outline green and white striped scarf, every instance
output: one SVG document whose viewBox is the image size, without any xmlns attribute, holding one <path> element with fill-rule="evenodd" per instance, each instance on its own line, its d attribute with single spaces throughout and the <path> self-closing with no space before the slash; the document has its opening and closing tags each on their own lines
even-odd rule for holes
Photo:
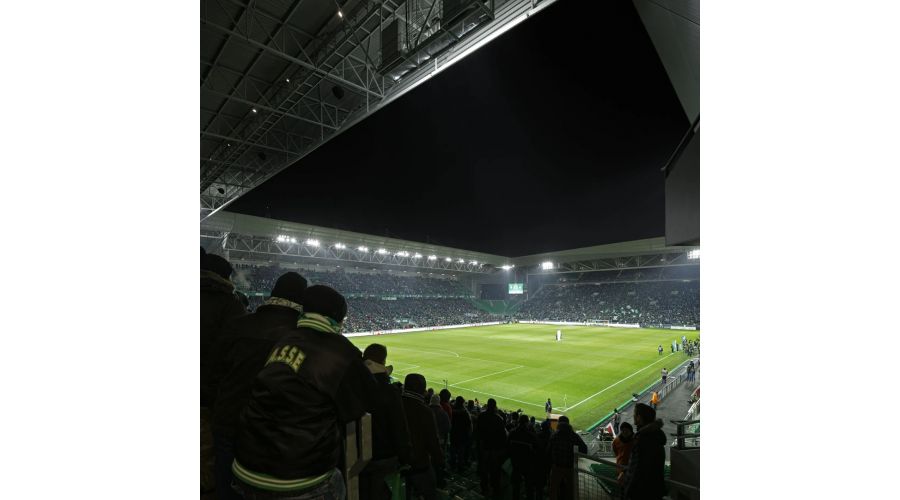
<svg viewBox="0 0 900 500">
<path fill-rule="evenodd" d="M 287 307 L 302 313 L 302 307 L 301 305 L 286 299 L 278 297 L 270 297 L 265 301 L 265 305 L 273 305 Z"/>
<path fill-rule="evenodd" d="M 342 325 L 331 318 L 317 313 L 303 313 L 297 323 L 297 327 L 307 327 L 319 331 L 335 333 L 340 333 Z"/>
</svg>

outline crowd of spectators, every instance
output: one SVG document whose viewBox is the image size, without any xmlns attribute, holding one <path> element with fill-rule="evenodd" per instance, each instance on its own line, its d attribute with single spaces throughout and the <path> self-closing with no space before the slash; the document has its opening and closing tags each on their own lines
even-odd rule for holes
<svg viewBox="0 0 900 500">
<path fill-rule="evenodd" d="M 418 299 L 404 298 L 392 300 L 369 298 L 349 299 L 348 317 L 345 323 L 345 331 L 350 332 L 376 331 L 418 327 L 426 327 L 465 324 L 496 320 L 496 317 L 478 309 L 468 299 Z"/>
<path fill-rule="evenodd" d="M 414 275 L 383 272 L 352 272 L 341 269 L 329 270 L 298 270 L 311 284 L 325 285 L 340 291 L 346 297 L 368 296 L 373 297 L 389 296 L 402 297 L 463 297 L 473 295 L 453 277 L 438 277 L 418 274 Z M 259 292 L 269 290 L 276 279 L 285 271 L 277 266 L 262 266 L 238 265 L 235 269 L 236 276 L 235 281 L 238 288 L 248 292 Z"/>
<path fill-rule="evenodd" d="M 347 272 L 342 270 L 328 271 L 324 270 L 308 271 L 302 269 L 301 274 L 312 284 L 326 285 L 340 292 L 348 301 L 348 311 L 343 330 L 348 333 L 451 325 L 490 321 L 497 318 L 477 308 L 466 297 L 470 295 L 456 279 L 404 274 Z M 270 288 L 283 270 L 275 266 L 260 266 L 238 265 L 235 270 L 237 288 L 248 295 L 249 304 L 248 308 L 251 312 L 264 303 L 266 296 L 263 291 Z"/>
<path fill-rule="evenodd" d="M 217 500 L 236 498 L 255 499 L 309 498 L 346 499 L 345 481 L 341 471 L 342 427 L 368 413 L 372 416 L 372 459 L 361 472 L 359 493 L 361 500 L 386 500 L 393 496 L 389 488 L 402 473 L 412 497 L 435 500 L 450 475 L 478 471 L 482 496 L 493 499 L 503 498 L 502 465 L 510 459 L 512 500 L 518 500 L 523 489 L 526 500 L 543 499 L 545 487 L 551 500 L 572 500 L 575 449 L 586 454 L 587 446 L 563 415 L 552 431 L 550 400 L 540 418 L 499 409 L 494 398 L 484 404 L 457 395 L 456 400 L 447 388 L 435 393 L 423 375 L 409 372 L 402 383 L 392 379 L 387 347 L 373 342 L 362 352 L 341 334 L 350 310 L 346 298 L 331 286 L 312 285 L 299 273 L 287 272 L 275 278 L 264 304 L 248 315 L 231 282 L 233 269 L 225 259 L 201 252 L 201 495 L 213 491 Z M 653 409 L 635 411 L 636 434 L 633 459 L 625 469 L 624 498 L 662 498 L 657 486 L 662 484 L 665 435 L 660 440 Z"/>
<path fill-rule="evenodd" d="M 521 320 L 589 322 L 598 321 L 647 325 L 679 325 L 698 326 L 700 319 L 699 281 L 644 281 L 640 282 L 616 282 L 593 284 L 566 283 L 545 285 L 518 310 L 517 317 Z"/>
</svg>

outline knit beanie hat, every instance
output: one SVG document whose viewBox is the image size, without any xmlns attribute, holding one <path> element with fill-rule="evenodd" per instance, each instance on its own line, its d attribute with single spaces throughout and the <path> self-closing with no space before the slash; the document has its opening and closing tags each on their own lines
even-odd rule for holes
<svg viewBox="0 0 900 500">
<path fill-rule="evenodd" d="M 287 272 L 280 276 L 276 282 L 271 292 L 271 296 L 288 300 L 299 305 L 303 305 L 303 296 L 307 286 L 307 280 L 299 274 L 295 272 Z"/>
<path fill-rule="evenodd" d="M 233 269 L 230 263 L 224 258 L 218 255 L 212 254 L 205 254 L 201 261 L 201 269 L 213 272 L 225 279 L 230 279 L 231 274 L 233 273 Z"/>
<path fill-rule="evenodd" d="M 335 290 L 327 286 L 321 285 L 315 285 L 305 289 L 302 296 L 303 305 L 305 313 L 317 313 L 332 319 L 338 323 L 343 322 L 347 312 L 347 303 L 343 296 Z"/>
</svg>

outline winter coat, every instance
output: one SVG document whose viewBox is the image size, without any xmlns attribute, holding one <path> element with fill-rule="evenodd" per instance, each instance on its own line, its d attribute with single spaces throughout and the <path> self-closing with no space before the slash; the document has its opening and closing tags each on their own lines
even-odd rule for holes
<svg viewBox="0 0 900 500">
<path fill-rule="evenodd" d="M 263 305 L 258 308 L 255 313 L 239 317 L 227 323 L 214 348 L 215 366 L 210 386 L 216 390 L 216 395 L 213 413 L 213 428 L 216 433 L 226 435 L 233 439 L 235 434 L 241 412 L 249 399 L 254 380 L 263 367 L 275 344 L 284 334 L 295 326 L 300 312 L 291 308 L 274 305 Z"/>
<path fill-rule="evenodd" d="M 213 353 L 216 341 L 221 333 L 224 326 L 229 320 L 246 314 L 246 310 L 234 294 L 234 285 L 226 279 L 211 271 L 200 270 L 200 401 L 201 407 L 210 407 L 214 404 L 215 390 L 210 385 L 212 380 L 215 363 Z"/>
<path fill-rule="evenodd" d="M 413 472 L 422 471 L 433 465 L 444 465 L 444 459 L 438 439 L 438 431 L 434 413 L 424 402 L 421 395 L 413 393 L 405 392 L 402 397 L 402 401 L 411 439 L 412 449 L 410 462 Z"/>
<path fill-rule="evenodd" d="M 249 401 L 242 413 L 235 443 L 235 459 L 241 468 L 285 480 L 314 477 L 330 471 L 338 465 L 342 447 L 341 435 L 344 424 L 358 419 L 365 413 L 372 410 L 377 389 L 374 379 L 363 363 L 361 352 L 340 333 L 319 330 L 309 327 L 289 329 L 275 345 L 253 384 Z"/>
<path fill-rule="evenodd" d="M 661 429 L 663 425 L 662 420 L 657 420 L 640 428 L 635 435 L 627 470 L 625 475 L 624 496 L 625 500 L 660 500 L 665 493 L 664 471 L 666 435 Z"/>
</svg>

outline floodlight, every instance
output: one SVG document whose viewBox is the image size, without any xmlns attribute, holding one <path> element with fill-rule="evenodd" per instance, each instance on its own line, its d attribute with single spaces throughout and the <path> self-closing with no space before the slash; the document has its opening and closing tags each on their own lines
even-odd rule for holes
<svg viewBox="0 0 900 500">
<path fill-rule="evenodd" d="M 513 268 L 515 266 L 513 265 L 503 265 L 500 267 L 504 270 L 509 270 Z"/>
<path fill-rule="evenodd" d="M 446 262 L 451 262 L 452 260 L 452 259 L 448 257 L 446 258 L 445 259 Z"/>
<path fill-rule="evenodd" d="M 365 246 L 360 246 L 356 249 L 359 251 L 364 253 L 368 252 L 369 249 Z"/>
<path fill-rule="evenodd" d="M 285 81 L 286 83 L 290 83 L 290 79 L 288 78 L 286 78 Z"/>
<path fill-rule="evenodd" d="M 317 247 L 321 244 L 320 243 L 317 239 L 313 239 L 311 238 L 306 240 L 306 244 L 310 246 Z"/>
<path fill-rule="evenodd" d="M 428 260 L 433 261 L 437 259 L 437 256 L 435 255 L 429 255 L 428 258 Z"/>
<path fill-rule="evenodd" d="M 413 256 L 413 258 L 417 259 L 422 258 L 422 255 L 418 253 L 415 253 Z"/>
<path fill-rule="evenodd" d="M 388 253 L 387 249 L 381 248 L 377 250 L 377 253 L 383 255 Z"/>
<path fill-rule="evenodd" d="M 339 18 L 343 19 L 343 14 L 341 10 L 338 10 L 338 14 Z"/>
<path fill-rule="evenodd" d="M 689 251 L 687 255 L 687 259 L 692 260 L 696 260 L 700 258 L 700 249 L 696 249 Z"/>
<path fill-rule="evenodd" d="M 257 113 L 258 112 L 256 108 L 252 108 L 251 110 L 253 113 Z"/>
<path fill-rule="evenodd" d="M 554 269 L 554 263 L 551 261 L 546 261 L 541 264 L 542 270 L 550 270 Z"/>
<path fill-rule="evenodd" d="M 343 244 L 341 243 L 337 243 L 334 245 L 336 249 L 344 249 L 347 247 Z"/>
<path fill-rule="evenodd" d="M 397 252 L 395 255 L 403 257 L 408 257 L 409 255 L 409 253 L 405 251 L 399 251 L 401 252 Z"/>
<path fill-rule="evenodd" d="M 474 260 L 469 262 L 471 263 L 469 264 L 476 265 L 478 264 L 478 262 Z"/>
<path fill-rule="evenodd" d="M 458 258 L 458 263 L 463 263 L 465 262 L 464 259 L 460 258 L 459 260 Z"/>
</svg>

